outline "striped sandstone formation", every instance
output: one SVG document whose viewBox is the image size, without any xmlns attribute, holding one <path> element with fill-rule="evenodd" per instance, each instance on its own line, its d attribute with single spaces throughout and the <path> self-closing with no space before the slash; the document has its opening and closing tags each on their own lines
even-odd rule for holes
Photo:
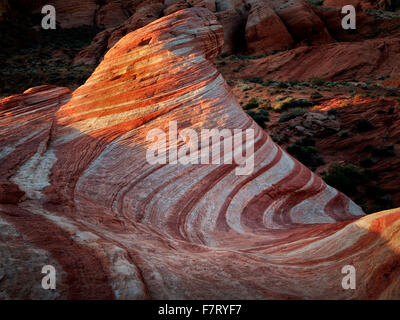
<svg viewBox="0 0 400 320">
<path fill-rule="evenodd" d="M 224 80 L 212 63 L 223 47 L 223 30 L 215 17 L 207 9 L 193 8 L 176 12 L 125 36 L 111 49 L 86 83 L 71 94 L 66 88 L 42 87 L 0 101 L 0 170 L 2 194 L 0 208 L 0 298 L 143 299 L 235 298 L 252 299 L 318 299 L 400 298 L 400 210 L 393 210 L 365 216 L 359 207 L 287 154 L 242 111 Z M 178 122 L 178 129 L 255 129 L 255 166 L 252 175 L 240 176 L 235 174 L 236 164 L 150 165 L 145 158 L 149 143 L 145 135 L 152 129 L 159 128 L 167 131 L 170 121 Z M 41 289 L 41 267 L 52 264 L 57 270 L 57 290 Z M 342 289 L 342 268 L 351 264 L 357 269 L 357 290 Z"/>
</svg>

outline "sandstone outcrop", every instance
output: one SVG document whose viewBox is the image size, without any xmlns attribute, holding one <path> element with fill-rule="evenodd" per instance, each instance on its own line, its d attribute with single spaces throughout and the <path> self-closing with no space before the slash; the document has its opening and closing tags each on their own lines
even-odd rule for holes
<svg viewBox="0 0 400 320">
<path fill-rule="evenodd" d="M 223 30 L 215 17 L 207 9 L 194 8 L 174 13 L 126 35 L 112 47 L 86 83 L 71 94 L 63 88 L 38 88 L 19 97 L 1 101 L 0 177 L 26 194 L 17 203 L 0 203 L 0 247 L 3 275 L 0 298 L 73 299 L 199 299 L 310 299 L 353 299 L 400 298 L 400 211 L 395 210 L 364 216 L 360 208 L 286 153 L 254 122 L 241 109 L 225 81 L 212 62 L 223 48 Z M 171 121 L 178 122 L 178 129 L 254 129 L 256 133 L 254 172 L 246 176 L 235 175 L 236 164 L 151 165 L 146 159 L 146 151 L 149 146 L 146 136 L 150 129 L 166 129 Z M 51 264 L 57 269 L 57 291 L 41 290 L 41 266 Z M 343 290 L 341 268 L 351 264 L 357 269 L 357 290 Z"/>
<path fill-rule="evenodd" d="M 233 9 L 223 11 L 215 13 L 218 20 L 223 27 L 224 31 L 224 46 L 222 50 L 222 53 L 230 54 L 234 52 L 236 53 L 246 50 L 245 25 L 246 27 L 246 15 L 242 12 Z"/>
<path fill-rule="evenodd" d="M 132 16 L 118 26 L 106 29 L 99 38 L 109 38 L 107 48 L 109 49 L 125 34 L 145 25 L 164 15 L 168 15 L 183 9 L 194 7 L 203 7 L 215 13 L 224 30 L 224 44 L 223 53 L 230 53 L 245 52 L 249 54 L 263 54 L 288 49 L 295 45 L 315 45 L 329 43 L 334 41 L 320 16 L 317 14 L 318 10 L 314 10 L 305 0 L 294 0 L 287 2 L 280 0 L 253 0 L 239 1 L 221 0 L 217 1 L 211 0 L 170 0 L 166 1 L 158 0 L 136 2 Z M 101 58 L 105 51 L 101 49 L 105 46 L 96 38 L 93 43 L 82 51 L 74 61 L 75 64 L 82 63 L 93 64 Z M 102 8 L 95 14 L 103 16 L 110 11 Z M 88 58 L 90 53 L 101 53 L 94 57 Z M 119 6 L 119 4 L 110 3 L 106 7 Z"/>
<path fill-rule="evenodd" d="M 100 27 L 109 28 L 116 27 L 120 25 L 124 22 L 129 18 L 128 12 L 124 10 L 120 3 L 108 3 L 99 9 L 96 14 L 96 25 Z"/>
<path fill-rule="evenodd" d="M 319 78 L 335 80 L 351 80 L 355 79 L 360 80 L 377 79 L 384 76 L 397 76 L 400 72 L 399 66 L 398 62 L 400 58 L 400 39 L 395 36 L 356 42 L 346 42 L 316 46 L 311 46 L 301 47 L 250 62 L 248 66 L 242 69 L 240 76 L 250 78 L 257 74 L 265 78 L 272 77 L 275 79 L 288 80 L 303 80 L 307 81 L 311 78 Z"/>
<path fill-rule="evenodd" d="M 271 6 L 282 20 L 293 38 L 295 40 L 306 45 L 314 45 L 328 43 L 333 41 L 333 39 L 326 28 L 325 24 L 317 14 L 313 10 L 312 6 L 305 0 L 291 0 L 287 2 L 284 2 L 280 0 L 268 0 Z"/>
<path fill-rule="evenodd" d="M 251 54 L 268 53 L 273 53 L 271 52 L 287 49 L 293 44 L 293 40 L 290 34 L 281 20 L 268 4 L 257 1 L 251 4 L 251 9 L 247 20 L 246 29 L 246 37 L 247 49 Z"/>
<path fill-rule="evenodd" d="M 57 21 L 62 28 L 69 28 L 78 27 L 84 25 L 93 25 L 95 21 L 95 16 L 96 12 L 100 7 L 96 0 L 89 0 L 85 1 L 77 0 L 66 1 L 60 0 L 56 0 L 49 3 L 55 7 L 57 15 Z"/>
</svg>

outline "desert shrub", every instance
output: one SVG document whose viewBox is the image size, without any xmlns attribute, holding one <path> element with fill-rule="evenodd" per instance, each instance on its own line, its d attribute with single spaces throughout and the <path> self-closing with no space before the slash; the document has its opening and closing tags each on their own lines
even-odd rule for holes
<svg viewBox="0 0 400 320">
<path fill-rule="evenodd" d="M 278 52 L 279 51 L 275 51 L 272 53 L 267 53 L 259 55 L 246 55 L 240 54 L 236 55 L 232 55 L 230 59 L 233 60 L 253 60 L 267 57 L 274 54 Z"/>
<path fill-rule="evenodd" d="M 296 141 L 297 144 L 303 146 L 314 146 L 315 148 L 316 144 L 316 141 L 313 139 L 309 137 L 305 137 Z"/>
<path fill-rule="evenodd" d="M 339 113 L 337 109 L 333 108 L 332 108 L 328 110 L 327 114 L 330 116 L 335 116 L 335 118 L 338 114 Z"/>
<path fill-rule="evenodd" d="M 243 65 L 239 65 L 237 68 L 232 70 L 233 72 L 237 73 L 241 71 L 241 69 L 245 66 Z"/>
<path fill-rule="evenodd" d="M 384 190 L 378 186 L 372 185 L 365 187 L 365 194 L 368 198 L 369 199 L 373 200 L 374 204 L 370 209 L 365 210 L 366 212 L 371 213 L 372 213 L 389 209 L 393 208 L 393 200 L 391 196 L 387 194 L 385 190 Z"/>
<path fill-rule="evenodd" d="M 293 114 L 289 113 L 285 113 L 281 115 L 279 119 L 279 122 L 282 122 L 280 123 L 285 122 L 290 121 L 290 120 L 295 118 L 295 116 Z"/>
<path fill-rule="evenodd" d="M 248 81 L 254 83 L 261 84 L 263 83 L 263 79 L 259 77 L 253 77 L 255 78 L 248 79 Z"/>
<path fill-rule="evenodd" d="M 324 97 L 317 91 L 313 92 L 310 96 L 310 98 L 314 100 L 314 99 L 318 99 Z"/>
<path fill-rule="evenodd" d="M 370 144 L 367 144 L 363 149 L 362 151 L 365 152 L 372 152 L 372 151 L 374 148 L 375 147 Z"/>
<path fill-rule="evenodd" d="M 228 53 L 225 53 L 221 54 L 218 58 L 217 56 L 217 60 L 219 58 L 226 58 L 230 56 L 232 54 Z"/>
<path fill-rule="evenodd" d="M 288 97 L 284 99 L 279 101 L 272 106 L 275 111 L 282 111 L 295 108 L 302 108 L 309 107 L 314 105 L 314 103 L 306 99 L 302 99 L 302 98 L 299 99 L 291 97 Z"/>
<path fill-rule="evenodd" d="M 368 157 L 361 159 L 360 162 L 360 166 L 365 167 L 363 168 L 368 168 L 373 166 L 375 163 L 375 161 Z"/>
<path fill-rule="evenodd" d="M 358 190 L 359 185 L 363 184 L 371 180 L 371 174 L 364 170 L 359 170 L 356 166 L 352 165 L 347 165 L 333 164 L 330 168 L 328 172 L 324 176 L 325 182 L 335 188 L 349 196 L 356 194 Z"/>
<path fill-rule="evenodd" d="M 356 123 L 356 128 L 358 132 L 365 132 L 374 129 L 374 126 L 366 119 L 358 119 Z"/>
<path fill-rule="evenodd" d="M 400 89 L 392 87 L 388 87 L 387 86 L 385 95 L 388 96 L 394 96 L 392 97 L 400 96 Z"/>
<path fill-rule="evenodd" d="M 282 82 L 278 82 L 277 84 L 277 88 L 284 89 L 289 87 L 290 86 L 286 83 L 281 81 Z"/>
<path fill-rule="evenodd" d="M 263 84 L 265 86 L 270 86 L 273 82 L 274 84 L 274 81 L 270 79 L 268 79 L 264 81 Z"/>
<path fill-rule="evenodd" d="M 257 108 L 259 106 L 259 102 L 256 98 L 252 98 L 247 104 L 243 106 L 243 109 L 246 110 Z"/>
<path fill-rule="evenodd" d="M 271 100 L 269 99 L 264 99 L 260 101 L 260 107 L 264 109 L 271 109 Z"/>
<path fill-rule="evenodd" d="M 374 157 L 391 157 L 395 156 L 395 154 L 394 145 L 392 144 L 390 145 L 385 146 L 378 148 L 373 148 L 371 152 Z"/>
<path fill-rule="evenodd" d="M 260 127 L 265 128 L 265 123 L 269 121 L 269 114 L 267 110 L 263 109 L 256 111 L 247 111 L 248 115 L 253 118 L 253 119 Z"/>
<path fill-rule="evenodd" d="M 312 85 L 317 86 L 323 86 L 325 84 L 325 80 L 320 78 L 311 78 L 310 81 Z"/>
<path fill-rule="evenodd" d="M 290 80 L 289 83 L 290 86 L 293 86 L 299 84 L 299 80 Z"/>
<path fill-rule="evenodd" d="M 365 98 L 365 96 L 361 93 L 357 93 L 353 95 L 353 100 L 358 101 L 359 101 Z"/>
<path fill-rule="evenodd" d="M 393 200 L 391 196 L 386 194 L 385 195 L 378 197 L 375 202 L 377 207 L 374 211 L 380 211 L 389 209 L 393 208 Z"/>
<path fill-rule="evenodd" d="M 290 112 L 292 114 L 296 116 L 296 117 L 301 116 L 308 112 L 308 110 L 301 108 L 293 108 L 295 109 L 291 109 Z"/>
<path fill-rule="evenodd" d="M 290 154 L 302 163 L 308 167 L 314 169 L 319 166 L 325 163 L 323 159 L 318 155 L 318 151 L 315 145 L 315 141 L 308 138 L 303 138 L 305 139 L 298 140 L 293 144 L 287 147 L 287 152 Z"/>
<path fill-rule="evenodd" d="M 324 0 L 308 0 L 306 1 L 312 5 L 317 6 L 322 6 L 324 2 Z"/>
<path fill-rule="evenodd" d="M 295 108 L 290 110 L 287 112 L 283 113 L 280 117 L 279 122 L 285 122 L 295 118 L 304 114 L 308 112 L 308 111 L 302 108 Z"/>
</svg>

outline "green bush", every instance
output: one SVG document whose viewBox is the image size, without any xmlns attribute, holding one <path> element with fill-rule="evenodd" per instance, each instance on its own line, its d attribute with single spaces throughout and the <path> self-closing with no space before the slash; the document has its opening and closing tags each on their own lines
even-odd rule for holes
<svg viewBox="0 0 400 320">
<path fill-rule="evenodd" d="M 272 108 L 276 111 L 282 111 L 294 108 L 301 108 L 310 107 L 314 105 L 314 103 L 306 99 L 302 99 L 302 98 L 299 99 L 291 97 L 288 97 L 284 99 L 279 101 L 278 101 L 272 105 Z"/>
<path fill-rule="evenodd" d="M 243 109 L 246 110 L 257 108 L 259 106 L 259 102 L 256 98 L 252 98 L 247 104 L 243 106 Z"/>
<path fill-rule="evenodd" d="M 265 86 L 270 86 L 273 82 L 274 84 L 274 81 L 270 79 L 268 79 L 264 81 L 263 84 Z"/>
<path fill-rule="evenodd" d="M 324 85 L 326 81 L 324 79 L 318 78 L 311 78 L 310 81 L 312 85 L 317 86 L 322 86 Z"/>
<path fill-rule="evenodd" d="M 322 6 L 324 2 L 324 0 L 308 0 L 306 1 L 312 5 L 317 6 Z"/>
<path fill-rule="evenodd" d="M 286 122 L 299 116 L 301 116 L 306 113 L 308 112 L 308 111 L 302 108 L 295 108 L 290 110 L 287 112 L 283 113 L 280 117 L 279 122 Z"/>
<path fill-rule="evenodd" d="M 373 200 L 374 204 L 370 209 L 364 210 L 369 213 L 373 213 L 381 211 L 390 209 L 394 206 L 392 197 L 386 193 L 386 191 L 379 187 L 374 185 L 370 185 L 372 186 L 367 186 L 365 190 L 365 193 L 368 198 L 369 199 Z"/>
<path fill-rule="evenodd" d="M 323 97 L 318 91 L 313 92 L 310 96 L 310 98 L 314 100 L 315 99 L 319 99 Z"/>
<path fill-rule="evenodd" d="M 361 159 L 360 162 L 360 166 L 365 167 L 363 168 L 368 168 L 373 166 L 375 163 L 375 161 L 368 157 Z"/>
<path fill-rule="evenodd" d="M 264 124 L 269 121 L 269 114 L 267 110 L 263 109 L 257 111 L 247 111 L 247 114 L 251 117 L 252 117 L 255 122 L 261 127 L 265 129 L 266 125 Z"/>
<path fill-rule="evenodd" d="M 356 194 L 359 186 L 371 180 L 371 174 L 365 170 L 361 171 L 354 165 L 347 165 L 333 164 L 325 175 L 324 178 L 325 182 L 340 191 L 349 196 Z"/>
<path fill-rule="evenodd" d="M 232 54 L 228 53 L 224 53 L 222 54 L 218 57 L 216 58 L 219 59 L 226 58 L 230 56 Z"/>
<path fill-rule="evenodd" d="M 249 82 L 260 84 L 263 84 L 263 79 L 259 77 L 253 77 L 255 78 L 247 79 Z"/>
<path fill-rule="evenodd" d="M 286 83 L 281 81 L 281 83 L 280 81 L 277 85 L 277 88 L 284 89 L 289 87 L 290 86 Z"/>
<path fill-rule="evenodd" d="M 392 157 L 396 155 L 395 153 L 394 146 L 392 143 L 391 145 L 385 146 L 378 148 L 373 148 L 371 152 L 374 157 Z"/>
<path fill-rule="evenodd" d="M 400 89 L 392 87 L 388 87 L 387 86 L 385 95 L 388 96 L 393 97 L 400 96 Z"/>
<path fill-rule="evenodd" d="M 324 160 L 318 155 L 318 151 L 315 145 L 315 141 L 308 138 L 303 138 L 305 139 L 298 140 L 293 144 L 287 147 L 287 152 L 298 160 L 305 165 L 313 169 L 321 165 L 325 164 Z"/>
<path fill-rule="evenodd" d="M 358 132 L 364 132 L 369 131 L 375 128 L 374 127 L 367 119 L 358 119 L 356 123 L 356 128 Z"/>
<path fill-rule="evenodd" d="M 333 108 L 329 109 L 327 113 L 330 117 L 331 115 L 336 117 L 338 114 L 339 113 L 337 109 Z"/>
<path fill-rule="evenodd" d="M 289 113 L 285 113 L 281 115 L 279 119 L 280 124 L 281 123 L 289 121 L 295 118 L 295 116 L 293 114 Z"/>
<path fill-rule="evenodd" d="M 380 211 L 389 209 L 393 208 L 393 200 L 391 196 L 386 194 L 386 195 L 381 196 L 376 199 L 376 202 L 379 207 L 379 209 L 375 211 Z"/>
</svg>

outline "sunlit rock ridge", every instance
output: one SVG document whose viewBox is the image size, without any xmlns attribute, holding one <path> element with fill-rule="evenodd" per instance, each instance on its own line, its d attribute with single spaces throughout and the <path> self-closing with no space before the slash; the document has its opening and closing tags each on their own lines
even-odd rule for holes
<svg viewBox="0 0 400 320">
<path fill-rule="evenodd" d="M 360 208 L 286 153 L 241 109 L 223 78 L 212 63 L 223 47 L 223 30 L 212 13 L 202 8 L 192 8 L 173 13 L 127 35 L 117 42 L 85 84 L 72 93 L 67 89 L 48 86 L 34 88 L 21 95 L 12 96 L 0 101 L 0 282 L 0 298 L 71 299 L 356 299 L 400 298 L 400 210 L 393 210 L 365 216 Z M 145 139 L 148 131 L 158 128 L 167 132 L 170 121 L 176 121 L 179 129 L 254 129 L 256 138 L 254 168 L 250 175 L 235 175 L 236 164 L 170 164 L 150 165 L 146 158 L 146 151 L 151 143 Z M 53 265 L 57 271 L 57 290 L 42 290 L 43 265 Z M 357 272 L 357 289 L 345 290 L 342 286 L 342 267 L 353 265 Z"/>
</svg>

